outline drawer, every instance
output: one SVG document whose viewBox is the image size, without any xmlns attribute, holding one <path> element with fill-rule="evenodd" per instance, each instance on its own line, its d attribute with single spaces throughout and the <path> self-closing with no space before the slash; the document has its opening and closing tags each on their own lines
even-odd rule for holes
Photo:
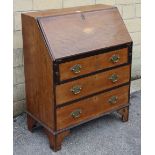
<svg viewBox="0 0 155 155">
<path fill-rule="evenodd" d="M 124 83 L 129 82 L 130 74 L 130 65 L 125 65 L 127 66 L 119 67 L 117 68 L 109 71 L 103 72 L 90 76 L 76 80 L 62 84 L 56 86 L 56 103 L 57 105 L 62 104 L 66 102 L 74 100 L 88 95 L 114 87 Z"/>
<path fill-rule="evenodd" d="M 61 129 L 74 125 L 83 121 L 87 120 L 100 116 L 102 113 L 110 111 L 120 107 L 126 104 L 128 104 L 128 100 L 129 86 L 127 85 L 113 90 L 105 93 L 100 94 L 96 96 L 86 99 L 80 101 L 63 107 L 57 109 L 56 116 L 57 114 L 57 129 Z"/>
<path fill-rule="evenodd" d="M 82 75 L 86 74 L 100 70 L 107 68 L 112 67 L 123 64 L 128 62 L 128 48 L 125 48 L 117 50 L 102 54 L 100 54 L 93 56 L 88 57 L 76 60 L 69 62 L 63 63 L 59 65 L 60 77 L 60 81 L 65 80 L 76 77 Z"/>
</svg>

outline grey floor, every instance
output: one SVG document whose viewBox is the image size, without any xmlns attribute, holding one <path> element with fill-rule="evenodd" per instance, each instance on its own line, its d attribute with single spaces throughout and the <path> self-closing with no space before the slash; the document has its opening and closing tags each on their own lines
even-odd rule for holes
<svg viewBox="0 0 155 155">
<path fill-rule="evenodd" d="M 41 128 L 32 133 L 27 130 L 25 114 L 21 115 L 14 119 L 14 155 L 72 155 L 140 155 L 141 146 L 140 144 L 141 135 L 140 130 L 141 132 L 140 116 L 141 102 L 140 98 L 141 94 L 140 91 L 131 94 L 131 101 L 129 121 L 125 123 L 122 123 L 116 114 L 111 114 L 95 120 L 91 121 L 90 122 L 75 128 L 71 130 L 71 134 L 67 137 L 65 139 L 63 142 L 61 151 L 54 153 L 49 147 L 48 139 Z"/>
</svg>

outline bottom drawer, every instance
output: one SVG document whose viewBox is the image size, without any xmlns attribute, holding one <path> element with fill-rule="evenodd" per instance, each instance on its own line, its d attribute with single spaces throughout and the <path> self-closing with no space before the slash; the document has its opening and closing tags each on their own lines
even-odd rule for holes
<svg viewBox="0 0 155 155">
<path fill-rule="evenodd" d="M 61 129 L 71 126 L 91 118 L 96 117 L 100 115 L 105 112 L 107 112 L 114 109 L 119 107 L 120 106 L 124 106 L 122 105 L 128 104 L 128 100 L 129 86 L 127 85 L 128 86 L 123 86 L 119 88 L 91 97 L 74 103 L 57 109 L 57 128 L 58 130 Z"/>
</svg>

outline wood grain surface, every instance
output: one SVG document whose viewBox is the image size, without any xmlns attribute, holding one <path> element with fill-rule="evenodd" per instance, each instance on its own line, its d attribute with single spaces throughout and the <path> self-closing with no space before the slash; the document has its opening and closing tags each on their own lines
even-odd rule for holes
<svg viewBox="0 0 155 155">
<path fill-rule="evenodd" d="M 117 8 L 112 6 L 104 5 L 91 5 L 93 6 L 88 6 L 49 10 L 36 12 L 22 13 L 22 26 L 23 40 L 24 60 L 25 82 L 26 95 L 27 119 L 28 128 L 31 132 L 37 123 L 42 125 L 48 136 L 51 148 L 55 151 L 60 150 L 62 141 L 69 133 L 69 128 L 89 120 L 95 119 L 108 112 L 115 111 L 128 106 L 130 87 L 128 84 L 131 74 L 131 64 L 129 65 L 131 57 L 128 52 L 132 50 L 132 41 Z M 81 69 L 79 74 L 75 74 L 69 69 L 77 64 L 81 64 Z M 109 60 L 114 54 L 119 55 L 120 59 L 118 63 L 113 63 Z M 125 109 L 125 111 L 121 111 L 123 121 L 128 121 L 128 109 Z M 113 75 L 117 75 L 118 79 L 116 82 L 112 82 L 110 78 Z M 76 95 L 73 92 L 77 86 L 82 87 Z"/>
<path fill-rule="evenodd" d="M 125 65 L 127 66 L 119 67 L 117 68 L 109 71 L 103 72 L 87 77 L 76 80 L 62 84 L 56 86 L 56 104 L 59 105 L 64 103 L 70 101 L 86 96 L 97 92 L 105 90 L 112 87 L 117 86 L 124 83 L 129 82 L 130 74 L 130 65 Z M 80 93 L 75 95 L 71 91 L 72 87 L 74 87 L 75 86 L 81 86 L 81 88 L 82 88 Z M 109 79 L 113 74 L 117 74 L 118 76 L 118 81 L 114 83 Z"/>
<path fill-rule="evenodd" d="M 57 129 L 62 129 L 81 122 L 82 121 L 83 121 L 90 118 L 96 117 L 101 114 L 108 111 L 116 108 L 120 106 L 120 105 L 124 105 L 128 103 L 128 99 L 129 87 L 128 85 L 117 89 L 112 90 L 112 91 L 101 94 L 87 99 L 82 100 L 73 104 L 57 109 Z M 78 109 L 82 110 L 81 111 L 81 113 L 79 117 L 77 118 L 73 118 L 71 114 Z M 117 102 L 114 104 L 110 104 L 109 101 L 109 99 L 113 96 L 117 96 Z"/>
<path fill-rule="evenodd" d="M 63 63 L 59 65 L 60 77 L 60 81 L 69 79 L 75 77 L 93 72 L 107 68 L 112 67 L 123 64 L 128 62 L 128 48 L 122 48 L 124 49 L 115 50 L 107 53 L 99 54 L 97 55 L 84 58 L 75 60 L 70 62 Z M 79 73 L 75 73 L 70 69 L 74 66 L 78 64 L 79 66 L 80 64 L 82 68 L 81 68 Z M 113 55 L 116 55 L 120 57 L 119 61 L 116 63 L 114 63 L 110 60 Z"/>
<path fill-rule="evenodd" d="M 131 39 L 129 35 L 117 8 L 109 8 L 111 9 L 106 9 L 97 11 L 83 12 L 78 12 L 70 14 L 64 15 L 55 16 L 47 17 L 43 17 L 38 19 L 40 25 L 54 59 L 58 59 L 73 55 L 82 54 L 89 51 L 106 48 L 117 45 L 126 43 L 131 42 Z"/>
<path fill-rule="evenodd" d="M 22 14 L 22 28 L 23 38 L 24 60 L 25 81 L 26 93 L 26 103 L 27 111 L 30 113 L 50 128 L 54 130 L 54 98 L 53 93 L 54 95 L 53 88 L 53 63 L 52 58 L 51 58 L 45 43 L 40 32 L 39 28 L 35 19 L 26 15 Z"/>
<path fill-rule="evenodd" d="M 54 135 L 46 129 L 44 127 L 44 130 L 47 135 L 49 140 L 50 146 L 53 150 L 55 152 L 61 149 L 61 145 L 64 138 L 70 134 L 70 131 L 68 130 L 55 135 Z"/>
</svg>

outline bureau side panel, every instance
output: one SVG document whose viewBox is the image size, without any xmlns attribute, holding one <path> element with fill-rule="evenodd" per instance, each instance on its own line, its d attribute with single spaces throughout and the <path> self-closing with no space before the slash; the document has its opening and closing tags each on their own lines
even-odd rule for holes
<svg viewBox="0 0 155 155">
<path fill-rule="evenodd" d="M 42 123 L 51 129 L 54 130 L 55 126 L 54 125 L 54 106 L 53 85 L 53 63 L 52 58 L 49 54 L 47 47 L 39 28 L 36 20 L 33 18 L 29 16 L 22 14 L 22 25 L 23 39 L 24 59 L 24 63 L 26 91 L 26 98 L 27 112 L 29 113 L 37 119 Z"/>
</svg>

